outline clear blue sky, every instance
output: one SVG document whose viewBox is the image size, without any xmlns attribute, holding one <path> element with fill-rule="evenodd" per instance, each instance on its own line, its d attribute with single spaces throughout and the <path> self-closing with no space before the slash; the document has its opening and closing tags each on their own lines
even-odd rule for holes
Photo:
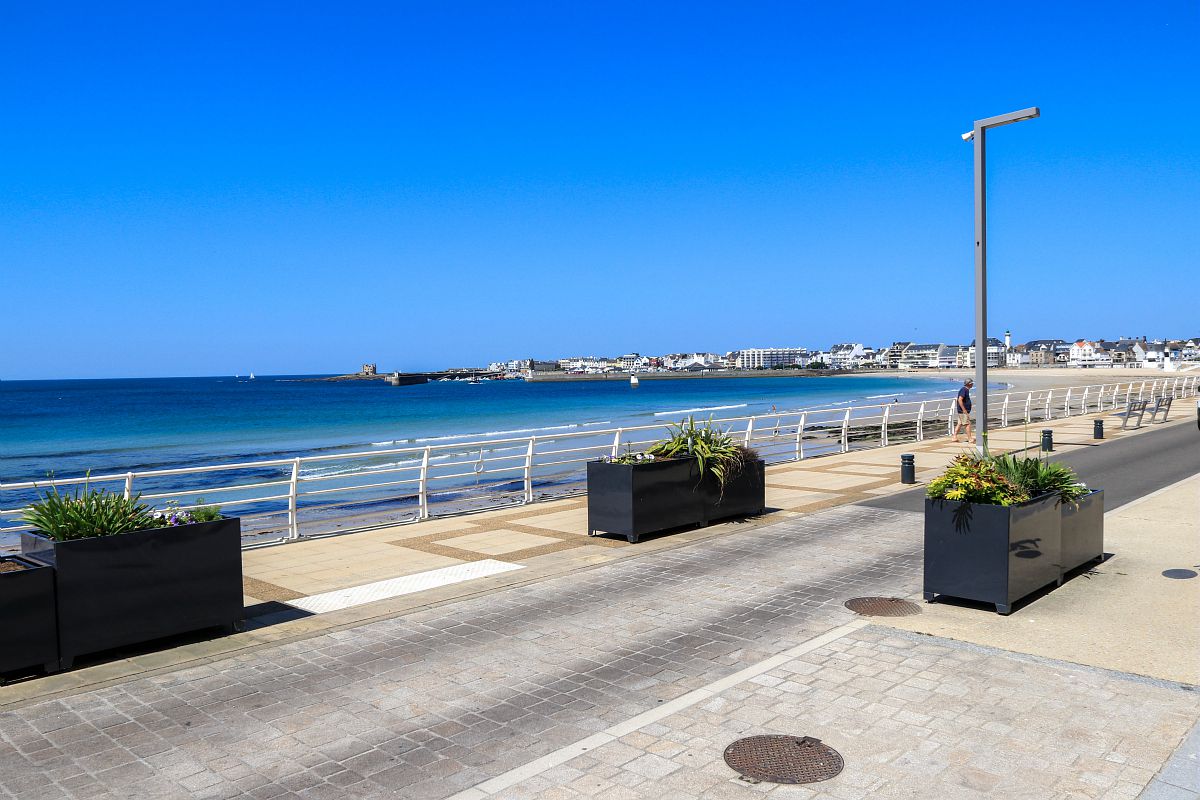
<svg viewBox="0 0 1200 800">
<path fill-rule="evenodd" d="M 683 3 L 302 3 L 8 4 L 0 30 L 5 112 L 0 144 L 0 378 L 339 372 L 376 360 L 382 369 L 420 369 L 498 359 L 864 341 L 968 341 L 972 335 L 972 153 L 958 137 L 978 118 L 1038 104 L 1043 118 L 998 130 L 988 139 L 992 333 L 1028 337 L 1199 336 L 1197 255 L 1200 4 L 1194 3 Z"/>
</svg>

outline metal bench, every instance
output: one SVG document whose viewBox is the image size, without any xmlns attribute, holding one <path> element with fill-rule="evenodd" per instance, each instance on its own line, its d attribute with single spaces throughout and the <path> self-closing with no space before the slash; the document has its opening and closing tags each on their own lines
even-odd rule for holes
<svg viewBox="0 0 1200 800">
<path fill-rule="evenodd" d="M 1151 423 L 1160 422 L 1166 422 L 1171 405 L 1174 398 L 1171 396 L 1159 396 L 1154 399 L 1154 407 L 1150 410 L 1151 416 Z M 1162 419 L 1160 420 L 1156 418 L 1161 411 Z"/>
<path fill-rule="evenodd" d="M 1150 401 L 1146 400 L 1128 400 L 1121 429 L 1125 430 L 1129 429 L 1130 420 L 1136 416 L 1136 423 L 1132 426 L 1136 428 L 1140 427 Z"/>
</svg>

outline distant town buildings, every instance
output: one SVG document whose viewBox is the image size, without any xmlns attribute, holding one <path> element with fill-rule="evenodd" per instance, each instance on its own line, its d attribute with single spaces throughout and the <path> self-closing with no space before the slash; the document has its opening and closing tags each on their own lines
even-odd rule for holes
<svg viewBox="0 0 1200 800">
<path fill-rule="evenodd" d="M 772 369 L 783 367 L 797 367 L 806 366 L 808 362 L 808 349 L 796 347 L 797 348 L 749 348 L 731 353 L 730 358 L 734 363 L 737 369 L 749 370 Z"/>
<path fill-rule="evenodd" d="M 880 369 L 896 370 L 969 369 L 975 366 L 976 346 L 974 341 L 964 345 L 897 341 L 886 347 L 874 348 L 859 342 L 834 343 L 826 349 L 798 347 L 743 348 L 723 354 L 697 351 L 650 356 L 632 353 L 610 357 L 593 355 L 564 358 L 553 361 L 527 358 L 493 362 L 488 366 L 491 371 L 515 376 L 546 372 L 591 375 L 666 372 L 694 373 L 735 370 L 826 369 L 842 371 Z M 1200 337 L 1172 340 L 1123 337 L 1115 341 L 1100 339 L 1036 339 L 1014 344 L 1011 331 L 1005 331 L 1003 340 L 989 337 L 986 344 L 986 359 L 989 367 L 1038 368 L 1052 367 L 1093 368 L 1153 368 L 1169 370 L 1200 361 Z M 374 374 L 375 364 L 363 364 L 363 374 Z"/>
</svg>

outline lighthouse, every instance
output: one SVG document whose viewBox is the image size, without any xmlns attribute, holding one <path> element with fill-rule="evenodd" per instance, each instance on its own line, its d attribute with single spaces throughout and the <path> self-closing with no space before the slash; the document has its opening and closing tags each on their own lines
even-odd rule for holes
<svg viewBox="0 0 1200 800">
<path fill-rule="evenodd" d="M 1006 329 L 1004 336 L 1004 344 L 1006 352 L 1011 350 L 1011 332 Z"/>
</svg>

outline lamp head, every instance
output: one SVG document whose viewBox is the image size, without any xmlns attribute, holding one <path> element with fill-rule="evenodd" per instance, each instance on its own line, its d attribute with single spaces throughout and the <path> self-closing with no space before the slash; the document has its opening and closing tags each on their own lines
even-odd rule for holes
<svg viewBox="0 0 1200 800">
<path fill-rule="evenodd" d="M 961 135 L 961 137 L 964 142 L 971 142 L 974 138 L 974 131 L 969 131 Z"/>
</svg>

